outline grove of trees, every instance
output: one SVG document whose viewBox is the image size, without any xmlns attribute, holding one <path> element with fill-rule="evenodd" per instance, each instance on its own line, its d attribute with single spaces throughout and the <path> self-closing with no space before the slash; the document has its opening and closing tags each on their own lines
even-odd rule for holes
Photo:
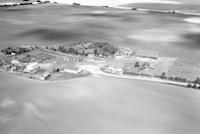
<svg viewBox="0 0 200 134">
<path fill-rule="evenodd" d="M 115 46 L 105 42 L 106 43 L 98 42 L 93 42 L 87 43 L 87 42 L 85 43 L 79 43 L 75 45 L 65 46 L 60 46 L 58 47 L 58 51 L 62 52 L 63 53 L 78 55 L 88 56 L 89 54 L 93 54 L 97 56 L 101 56 L 100 55 L 104 56 L 108 56 L 113 55 L 117 52 L 117 48 Z"/>
<path fill-rule="evenodd" d="M 8 47 L 6 48 L 1 50 L 1 52 L 7 55 L 11 55 L 13 53 L 17 55 L 23 54 L 24 53 L 29 52 L 33 49 L 32 48 L 18 47 Z"/>
</svg>

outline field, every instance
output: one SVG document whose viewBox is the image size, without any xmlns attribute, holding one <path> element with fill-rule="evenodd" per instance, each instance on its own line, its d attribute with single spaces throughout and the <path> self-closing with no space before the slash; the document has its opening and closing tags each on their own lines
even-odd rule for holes
<svg viewBox="0 0 200 134">
<path fill-rule="evenodd" d="M 196 90 L 157 83 L 148 82 L 110 77 L 97 75 L 69 80 L 53 82 L 44 82 L 32 80 L 6 73 L 0 72 L 0 133 L 5 134 L 109 134 L 199 134 L 200 130 L 199 126 L 200 122 L 200 91 Z M 183 19 L 199 16 L 173 14 L 151 13 L 100 7 L 89 7 L 85 6 L 77 7 L 73 7 L 68 5 L 54 4 L 45 5 L 23 6 L 4 8 L 0 8 L 0 48 L 4 48 L 10 46 L 50 45 L 59 44 L 65 44 L 66 41 L 82 41 L 89 40 L 104 41 L 119 45 L 150 52 L 157 52 L 162 56 L 176 59 L 175 63 L 169 70 L 169 75 L 181 75 L 193 79 L 200 76 L 200 70 L 199 39 L 200 35 L 199 24 L 189 23 Z"/>
<path fill-rule="evenodd" d="M 173 67 L 170 75 L 173 75 L 173 72 L 178 72 L 173 68 L 182 69 L 185 71 L 190 71 L 192 74 L 185 76 L 191 79 L 200 76 L 199 71 L 193 71 L 191 66 L 187 66 L 187 61 L 191 62 L 192 66 L 198 68 L 199 64 L 198 60 L 200 56 L 198 53 L 200 48 L 198 44 L 199 40 L 198 24 L 187 23 L 183 19 L 193 17 L 195 16 L 184 15 L 155 13 L 144 13 L 135 11 L 96 7 L 73 7 L 66 5 L 53 5 L 44 5 L 24 6 L 5 8 L 0 8 L 0 25 L 1 29 L 0 40 L 0 47 L 26 45 L 52 45 L 58 43 L 64 43 L 67 41 L 81 41 L 90 40 L 105 41 L 120 45 L 126 46 L 135 49 L 140 49 L 148 51 L 154 51 L 158 52 L 163 56 L 177 58 L 182 64 L 186 64 L 187 68 L 179 68 L 177 63 L 174 68 Z"/>
<path fill-rule="evenodd" d="M 125 5 L 126 6 L 134 8 L 139 8 L 150 9 L 155 10 L 168 11 L 166 10 L 171 11 L 173 10 L 183 12 L 196 13 L 200 13 L 199 6 L 200 4 L 198 3 L 195 4 L 195 3 L 190 2 L 189 4 L 187 3 L 181 5 L 181 6 L 178 4 L 169 4 L 153 3 L 144 3 L 146 4 L 142 3 L 144 4 L 140 3 L 137 3 Z"/>
<path fill-rule="evenodd" d="M 0 94 L 0 132 L 6 134 L 14 133 L 25 134 L 57 134 L 55 133 L 63 134 L 67 133 L 74 134 L 82 133 L 83 134 L 106 134 L 111 133 L 120 134 L 125 133 L 130 134 L 134 133 L 145 134 L 175 134 L 179 133 L 186 134 L 190 133 L 197 134 L 200 132 L 199 123 L 200 125 L 200 104 L 199 100 L 200 94 L 197 90 L 191 90 L 189 89 L 160 84 L 108 77 L 104 77 L 94 76 L 71 80 L 47 83 L 34 81 L 20 77 L 1 73 Z"/>
</svg>

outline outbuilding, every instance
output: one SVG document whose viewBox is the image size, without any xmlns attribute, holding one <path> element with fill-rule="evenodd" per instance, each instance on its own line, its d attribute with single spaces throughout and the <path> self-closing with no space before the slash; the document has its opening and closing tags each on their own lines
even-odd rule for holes
<svg viewBox="0 0 200 134">
<path fill-rule="evenodd" d="M 68 66 L 64 69 L 64 73 L 65 72 L 76 74 L 81 72 L 81 69 L 78 67 L 72 66 Z"/>
</svg>

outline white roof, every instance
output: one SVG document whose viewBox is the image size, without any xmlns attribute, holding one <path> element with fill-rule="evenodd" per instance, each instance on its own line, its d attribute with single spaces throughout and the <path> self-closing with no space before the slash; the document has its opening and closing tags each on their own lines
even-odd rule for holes
<svg viewBox="0 0 200 134">
<path fill-rule="evenodd" d="M 20 61 L 16 60 L 12 60 L 11 63 L 17 65 L 15 64 L 20 64 Z"/>
<path fill-rule="evenodd" d="M 34 63 L 30 63 L 26 68 L 25 71 L 31 71 L 39 67 L 39 64 L 36 62 L 32 62 Z"/>
</svg>

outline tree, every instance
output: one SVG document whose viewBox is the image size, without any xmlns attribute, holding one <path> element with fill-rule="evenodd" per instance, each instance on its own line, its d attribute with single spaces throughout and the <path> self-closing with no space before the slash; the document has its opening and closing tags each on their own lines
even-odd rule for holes
<svg viewBox="0 0 200 134">
<path fill-rule="evenodd" d="M 171 76 L 167 78 L 170 80 L 174 80 L 175 79 Z"/>
<path fill-rule="evenodd" d="M 64 46 L 59 46 L 58 48 L 58 52 L 59 51 L 63 53 L 67 53 L 67 51 Z"/>
<path fill-rule="evenodd" d="M 199 87 L 195 84 L 193 84 L 192 88 L 197 89 Z"/>
<path fill-rule="evenodd" d="M 165 72 L 163 72 L 160 76 L 161 79 L 166 79 L 167 77 Z"/>
<path fill-rule="evenodd" d="M 137 60 L 135 63 L 135 67 L 140 67 L 140 64 Z"/>
<path fill-rule="evenodd" d="M 187 86 L 188 88 L 192 88 L 192 84 L 190 83 L 188 83 Z"/>
<path fill-rule="evenodd" d="M 49 49 L 52 51 L 56 51 L 56 48 L 52 47 Z"/>
<path fill-rule="evenodd" d="M 182 82 L 186 82 L 187 80 L 188 79 L 184 78 L 183 77 Z"/>
<path fill-rule="evenodd" d="M 71 5 L 76 6 L 80 6 L 80 4 L 78 3 L 74 3 Z"/>
<path fill-rule="evenodd" d="M 194 82 L 194 83 L 199 84 L 200 84 L 200 78 L 198 77 L 197 77 Z"/>
</svg>

